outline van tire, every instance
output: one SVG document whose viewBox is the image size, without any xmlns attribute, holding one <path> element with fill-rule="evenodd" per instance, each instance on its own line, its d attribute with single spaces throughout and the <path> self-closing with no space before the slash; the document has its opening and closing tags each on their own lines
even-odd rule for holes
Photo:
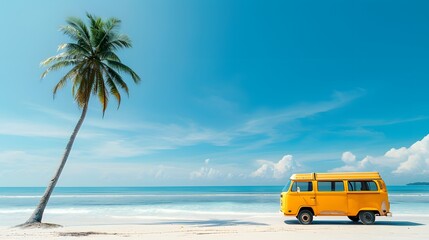
<svg viewBox="0 0 429 240">
<path fill-rule="evenodd" d="M 313 214 L 310 210 L 304 209 L 305 210 L 301 210 L 298 215 L 298 221 L 302 224 L 307 225 L 312 223 L 313 219 Z"/>
<path fill-rule="evenodd" d="M 374 223 L 375 221 L 375 213 L 370 211 L 361 211 L 359 214 L 359 218 L 362 223 L 366 225 L 370 225 Z"/>
<path fill-rule="evenodd" d="M 348 216 L 349 219 L 354 222 L 358 222 L 359 221 L 359 217 L 357 216 Z"/>
</svg>

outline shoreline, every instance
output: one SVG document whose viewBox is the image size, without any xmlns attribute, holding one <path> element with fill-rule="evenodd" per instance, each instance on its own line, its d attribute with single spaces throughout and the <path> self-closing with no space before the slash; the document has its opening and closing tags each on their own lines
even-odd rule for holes
<svg viewBox="0 0 429 240">
<path fill-rule="evenodd" d="M 227 218 L 223 217 L 190 219 L 175 218 L 160 220 L 141 219 L 137 222 L 130 222 L 126 219 L 113 223 L 84 224 L 78 223 L 79 219 L 69 219 L 68 223 L 56 222 L 50 223 L 64 224 L 64 227 L 49 229 L 24 229 L 0 226 L 0 239 L 99 239 L 229 239 L 236 239 L 240 240 L 251 239 L 268 239 L 272 240 L 289 238 L 294 239 L 377 239 L 385 238 L 390 239 L 425 239 L 429 234 L 429 217 L 424 216 L 416 217 L 395 216 L 390 218 L 384 217 L 378 217 L 374 225 L 366 225 L 351 222 L 345 217 L 315 217 L 313 224 L 309 225 L 302 225 L 293 217 L 284 217 L 280 214 L 275 216 L 259 216 L 235 218 Z"/>
</svg>

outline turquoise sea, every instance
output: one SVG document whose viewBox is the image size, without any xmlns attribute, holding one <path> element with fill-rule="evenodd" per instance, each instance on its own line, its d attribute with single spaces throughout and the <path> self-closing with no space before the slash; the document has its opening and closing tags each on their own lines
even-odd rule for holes
<svg viewBox="0 0 429 240">
<path fill-rule="evenodd" d="M 120 222 L 122 218 L 128 221 L 147 218 L 156 219 L 180 218 L 185 219 L 196 218 L 209 218 L 220 215 L 229 216 L 239 215 L 248 216 L 281 214 L 279 210 L 279 196 L 283 186 L 242 186 L 202 187 L 197 187 L 59 187 L 55 189 L 45 213 L 45 217 L 50 219 L 69 217 L 77 219 L 85 219 L 90 222 L 97 218 L 109 221 Z M 1 187 L 0 192 L 0 225 L 8 225 L 21 223 L 27 219 L 38 202 L 44 190 L 42 187 Z M 388 186 L 392 215 L 429 215 L 429 186 Z"/>
</svg>

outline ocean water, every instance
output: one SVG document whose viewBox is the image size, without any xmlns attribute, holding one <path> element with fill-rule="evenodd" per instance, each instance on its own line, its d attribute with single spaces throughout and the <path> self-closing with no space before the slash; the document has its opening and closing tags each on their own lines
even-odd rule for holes
<svg viewBox="0 0 429 240">
<path fill-rule="evenodd" d="M 45 212 L 45 219 L 57 222 L 66 219 L 79 219 L 80 223 L 124 222 L 137 222 L 146 219 L 208 219 L 220 216 L 231 217 L 250 217 L 280 214 L 279 209 L 279 196 L 283 186 L 235 186 L 217 187 L 212 186 L 208 187 L 56 187 Z M 31 214 L 43 193 L 44 188 L 32 187 L 2 187 L 0 191 L 0 225 L 19 224 L 26 220 Z M 388 188 L 392 211 L 394 215 L 429 215 L 429 186 L 389 186 Z"/>
</svg>

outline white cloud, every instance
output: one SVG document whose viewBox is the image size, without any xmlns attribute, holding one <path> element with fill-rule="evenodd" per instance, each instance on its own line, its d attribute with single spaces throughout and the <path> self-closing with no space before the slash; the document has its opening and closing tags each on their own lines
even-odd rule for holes
<svg viewBox="0 0 429 240">
<path fill-rule="evenodd" d="M 185 169 L 177 168 L 179 167 L 168 165 L 170 166 L 162 165 L 158 165 L 156 166 L 151 167 L 149 171 L 151 176 L 152 174 L 155 179 L 165 180 L 168 179 L 172 176 L 177 176 L 179 173 L 180 175 L 183 174 L 178 172 L 181 172 Z"/>
<path fill-rule="evenodd" d="M 285 155 L 282 159 L 277 162 L 278 163 L 274 162 L 265 160 L 259 160 L 256 162 L 260 165 L 258 169 L 251 173 L 250 177 L 256 177 L 271 178 L 280 179 L 284 177 L 292 171 L 295 167 L 295 163 L 294 163 L 292 155 Z"/>
<path fill-rule="evenodd" d="M 223 176 L 223 174 L 218 170 L 209 166 L 210 159 L 205 159 L 204 164 L 205 165 L 198 170 L 190 172 L 190 177 L 191 179 L 195 179 L 202 178 L 211 179 Z"/>
<path fill-rule="evenodd" d="M 221 175 L 220 171 L 217 170 L 213 168 L 209 167 L 202 167 L 197 171 L 192 171 L 190 175 L 191 179 L 202 178 L 215 178 Z"/>
<path fill-rule="evenodd" d="M 364 158 L 364 159 L 360 161 L 356 161 L 356 156 L 352 153 L 348 151 L 347 151 L 343 153 L 341 159 L 344 163 L 344 166 L 332 169 L 331 171 L 336 172 L 340 172 L 347 171 L 345 172 L 357 171 L 361 171 L 365 168 L 371 157 L 368 156 Z"/>
<path fill-rule="evenodd" d="M 189 171 L 182 166 L 172 165 L 155 164 L 146 162 L 113 162 L 109 161 L 103 162 L 84 162 L 70 161 L 65 168 L 60 180 L 62 186 L 73 186 L 77 185 L 86 186 L 140 186 L 144 185 L 148 186 L 173 185 L 179 185 L 183 184 L 189 175 Z"/>
<path fill-rule="evenodd" d="M 103 159 L 125 158 L 137 156 L 141 155 L 145 153 L 146 153 L 146 149 L 143 147 L 138 146 L 124 140 L 114 140 L 110 141 L 105 142 L 99 146 L 94 148 L 92 152 L 95 156 L 95 157 Z"/>
<path fill-rule="evenodd" d="M 58 151 L 51 149 L 45 149 L 41 150 L 12 150 L 0 151 L 0 186 L 38 186 L 46 184 L 49 177 L 51 177 L 59 163 L 60 159 L 60 155 L 56 153 Z"/>
<path fill-rule="evenodd" d="M 429 173 L 429 134 L 421 140 L 416 142 L 409 147 L 393 148 L 388 151 L 383 155 L 378 157 L 368 156 L 359 161 L 356 161 L 356 157 L 350 152 L 343 152 L 342 159 L 345 164 L 341 167 L 330 170 L 333 171 L 387 171 L 396 174 L 408 174 L 412 175 L 427 174 Z"/>
<path fill-rule="evenodd" d="M 55 118 L 65 120 L 69 122 L 77 122 L 79 117 L 79 115 L 75 115 L 63 112 L 44 106 L 36 104 L 30 103 L 26 103 L 31 109 L 36 111 L 39 112 L 50 115 Z"/>
<path fill-rule="evenodd" d="M 342 155 L 342 161 L 346 163 L 347 164 L 351 164 L 355 162 L 356 160 L 356 156 L 350 152 L 344 152 Z"/>
<path fill-rule="evenodd" d="M 344 166 L 335 168 L 330 171 L 334 172 L 346 172 L 361 171 L 368 170 L 375 171 L 374 168 L 372 168 L 370 167 L 372 162 L 374 161 L 374 158 L 370 156 L 366 156 L 365 158 L 360 161 L 351 161 L 351 159 L 346 159 L 348 160 L 342 159 L 345 164 Z"/>
<path fill-rule="evenodd" d="M 162 166 L 160 166 L 156 172 L 155 174 L 155 178 L 165 178 L 166 176 L 165 172 L 165 168 Z"/>
<path fill-rule="evenodd" d="M 42 123 L 38 123 L 33 121 L 29 121 L 18 119 L 8 120 L 4 119 L 0 121 L 0 135 L 12 136 L 29 137 L 34 137 L 57 138 L 69 138 L 72 132 L 74 125 L 66 125 L 68 126 L 60 125 L 54 125 Z M 92 138 L 97 137 L 102 135 L 101 133 L 92 131 L 82 131 L 77 135 L 81 138 Z"/>
<path fill-rule="evenodd" d="M 9 151 L 4 151 L 0 152 L 0 163 L 10 164 L 11 163 L 22 163 L 27 164 L 30 162 L 37 162 L 39 163 L 43 161 L 50 160 L 53 158 L 51 157 L 43 156 L 33 153 L 29 153 L 25 151 L 19 150 L 7 150 Z M 4 164 L 3 167 L 4 169 Z"/>
<path fill-rule="evenodd" d="M 381 119 L 383 120 L 378 119 L 354 120 L 348 123 L 346 126 L 352 126 L 356 127 L 356 126 L 360 127 L 379 126 L 384 126 L 393 125 L 418 121 L 425 120 L 429 118 L 427 117 L 414 117 L 412 118 L 390 119 Z"/>
<path fill-rule="evenodd" d="M 288 108 L 278 112 L 265 113 L 260 117 L 249 119 L 239 131 L 246 133 L 257 134 L 264 134 L 273 132 L 274 128 L 278 125 L 297 120 L 302 119 L 313 116 L 317 114 L 330 111 L 339 108 L 343 106 L 349 102 L 359 97 L 364 93 L 362 89 L 358 91 L 348 92 L 335 92 L 331 100 L 308 104 L 302 104 L 294 107 Z"/>
<path fill-rule="evenodd" d="M 291 136 L 284 136 L 283 131 L 280 135 L 277 128 L 284 124 L 338 108 L 344 105 L 363 94 L 362 90 L 351 92 L 336 92 L 330 100 L 320 102 L 303 104 L 278 111 L 265 112 L 261 114 L 253 114 L 234 125 L 224 128 L 211 128 L 191 122 L 187 122 L 180 124 L 163 124 L 145 121 L 135 121 L 127 119 L 126 124 L 122 121 L 111 119 L 87 118 L 79 134 L 79 138 L 89 137 L 93 138 L 98 137 L 101 141 L 94 141 L 102 144 L 96 146 L 92 145 L 94 154 L 102 156 L 119 156 L 137 156 L 168 149 L 175 149 L 187 146 L 194 146 L 200 144 L 209 144 L 215 146 L 226 146 L 233 144 L 245 142 L 244 148 L 260 148 L 273 142 L 276 138 L 280 137 L 284 140 Z M 63 121 L 61 125 L 46 125 L 30 122 L 8 121 L 9 125 L 0 123 L 0 134 L 26 136 L 68 138 L 73 126 L 68 124 L 76 121 L 78 117 L 64 112 L 36 105 L 29 104 L 31 109 Z M 103 139 L 123 139 L 127 137 L 126 141 L 106 141 Z M 255 135 L 259 138 L 249 143 L 248 138 Z M 292 131 L 288 131 L 289 135 L 293 135 Z M 68 126 L 64 129 L 63 125 Z"/>
<path fill-rule="evenodd" d="M 385 154 L 385 157 L 393 160 L 400 163 L 398 167 L 395 169 L 394 173 L 402 174 L 403 173 L 417 173 L 425 174 L 429 173 L 429 135 L 428 135 L 422 139 L 423 140 L 418 141 L 408 148 L 392 149 Z"/>
<path fill-rule="evenodd" d="M 16 120 L 0 120 L 0 135 L 18 136 L 29 137 L 44 137 L 61 138 L 65 138 L 70 136 L 71 132 L 59 127 L 45 124 L 41 124 L 28 121 Z"/>
</svg>

